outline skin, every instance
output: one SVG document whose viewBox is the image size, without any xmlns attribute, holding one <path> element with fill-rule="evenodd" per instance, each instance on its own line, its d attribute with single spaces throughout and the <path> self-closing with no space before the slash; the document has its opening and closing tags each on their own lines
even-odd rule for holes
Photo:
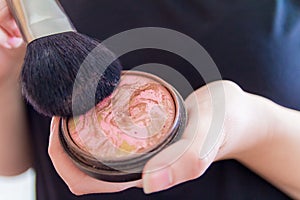
<svg viewBox="0 0 300 200">
<path fill-rule="evenodd" d="M 1 0 L 0 3 L 0 45 L 6 48 L 7 49 L 12 49 L 17 48 L 21 46 L 23 42 L 20 32 L 11 14 L 10 13 L 5 0 Z"/>
<path fill-rule="evenodd" d="M 144 168 L 142 180 L 126 183 L 109 183 L 93 179 L 80 171 L 71 161 L 62 148 L 58 139 L 58 125 L 59 117 L 54 117 L 51 126 L 50 141 L 48 151 L 55 169 L 75 195 L 80 195 L 92 193 L 104 193 L 121 191 L 131 187 L 142 187 L 146 193 L 161 191 L 179 184 L 196 178 L 202 175 L 213 162 L 225 159 L 234 159 L 242 163 L 293 198 L 300 199 L 300 175 L 298 168 L 300 164 L 300 126 L 300 113 L 280 106 L 262 97 L 245 92 L 235 83 L 228 81 L 217 81 L 209 84 L 195 91 L 187 98 L 185 102 L 189 117 L 188 123 L 182 139 L 169 147 L 150 160 Z M 5 1 L 0 0 L 0 90 L 1 94 L 0 99 L 1 110 L 0 115 L 0 161 L 0 175 L 14 175 L 22 172 L 31 166 L 30 145 L 27 136 L 26 117 L 18 83 L 18 76 L 25 49 L 15 24 L 9 12 Z M 225 96 L 225 117 L 220 130 L 209 133 L 219 135 L 214 141 L 205 141 L 210 125 L 215 126 L 213 119 L 214 110 L 220 101 L 212 107 L 211 93 L 217 94 L 224 88 Z"/>
<path fill-rule="evenodd" d="M 22 99 L 18 80 L 21 68 L 21 64 L 24 56 L 25 45 L 21 43 L 14 49 L 3 47 L 7 45 L 0 46 L 0 94 L 1 92 L 0 102 L 1 107 L 0 122 L 0 174 L 6 176 L 19 174 L 27 169 L 31 166 L 30 147 L 27 136 L 27 128 L 24 102 Z M 0 25 L 0 44 L 4 44 L 2 42 L 6 37 L 13 38 L 13 36 L 6 34 L 4 38 L 4 29 Z"/>
<path fill-rule="evenodd" d="M 0 5 L 0 83 L 0 91 L 1 95 L 0 100 L 1 109 L 0 120 L 0 161 L 0 175 L 10 176 L 18 174 L 23 172 L 31 166 L 30 147 L 29 141 L 27 137 L 27 128 L 25 108 L 21 95 L 19 82 L 18 82 L 21 69 L 22 61 L 24 57 L 25 50 L 25 46 L 15 22 L 10 14 L 5 1 L 0 0 Z M 16 121 L 18 125 L 16 127 Z"/>
<path fill-rule="evenodd" d="M 143 187 L 145 193 L 149 193 L 161 191 L 187 181 L 200 177 L 212 163 L 219 160 L 230 159 L 235 159 L 242 163 L 280 189 L 292 197 L 298 199 L 300 196 L 300 178 L 298 167 L 300 163 L 299 153 L 300 129 L 297 124 L 300 122 L 300 113 L 280 106 L 262 97 L 244 92 L 241 88 L 234 83 L 229 81 L 217 81 L 209 84 L 197 90 L 186 99 L 185 103 L 188 110 L 189 118 L 188 124 L 182 139 L 161 152 L 147 163 L 144 169 L 141 182 L 137 182 L 117 184 L 113 184 L 107 189 L 108 183 L 95 180 L 82 173 L 77 169 L 64 152 L 58 140 L 58 117 L 53 117 L 49 148 L 49 154 L 57 171 L 67 184 L 72 192 L 77 195 L 92 193 L 112 192 L 121 190 L 131 187 Z M 204 145 L 205 139 L 212 121 L 213 109 L 210 93 L 220 91 L 220 88 L 224 88 L 225 94 L 225 117 L 223 127 L 219 138 L 209 143 L 210 148 L 205 150 L 204 156 L 200 157 L 200 152 Z M 212 132 L 209 134 L 217 134 L 220 132 Z"/>
</svg>

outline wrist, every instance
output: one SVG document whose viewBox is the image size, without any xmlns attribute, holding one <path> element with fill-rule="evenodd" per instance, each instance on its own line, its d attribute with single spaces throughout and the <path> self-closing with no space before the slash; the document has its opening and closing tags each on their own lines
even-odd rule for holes
<svg viewBox="0 0 300 200">
<path fill-rule="evenodd" d="M 275 118 L 275 112 L 277 112 L 273 102 L 265 98 L 242 91 L 242 93 L 238 101 L 234 103 L 234 111 L 229 110 L 230 106 L 227 110 L 225 119 L 224 124 L 224 138 L 220 147 L 216 160 L 233 159 L 240 161 L 246 156 L 249 152 L 259 150 L 261 146 L 265 145 L 272 137 L 273 131 L 272 131 Z"/>
<path fill-rule="evenodd" d="M 241 138 L 237 149 L 239 149 L 234 156 L 235 159 L 242 162 L 245 159 L 247 159 L 247 156 L 255 152 L 255 153 L 260 151 L 263 153 L 264 150 L 268 145 L 272 139 L 274 131 L 273 130 L 276 119 L 277 113 L 277 107 L 275 103 L 268 99 L 257 95 L 247 93 L 249 100 L 249 111 L 250 117 L 247 128 L 242 135 L 244 136 Z"/>
</svg>

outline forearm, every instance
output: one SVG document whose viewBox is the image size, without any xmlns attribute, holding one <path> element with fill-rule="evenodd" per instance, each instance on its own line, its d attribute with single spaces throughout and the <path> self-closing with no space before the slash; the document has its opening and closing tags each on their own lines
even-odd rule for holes
<svg viewBox="0 0 300 200">
<path fill-rule="evenodd" d="M 18 81 L 18 75 L 17 73 L 8 80 L 1 82 L 0 87 L 0 104 L 1 108 L 0 117 L 0 175 L 4 175 L 7 176 L 19 174 L 29 168 L 31 164 L 29 142 L 27 136 L 27 127 L 25 111 L 24 103 L 22 99 Z"/>
<path fill-rule="evenodd" d="M 263 177 L 271 183 L 294 198 L 300 198 L 300 172 L 299 168 L 300 164 L 300 113 L 296 111 L 285 108 L 265 99 L 253 95 L 250 100 L 254 103 L 258 113 L 266 113 L 256 118 L 262 122 L 256 122 L 268 126 L 260 131 L 256 131 L 247 136 L 251 142 L 251 137 L 258 138 L 252 147 L 238 154 L 236 158 L 242 163 Z"/>
</svg>

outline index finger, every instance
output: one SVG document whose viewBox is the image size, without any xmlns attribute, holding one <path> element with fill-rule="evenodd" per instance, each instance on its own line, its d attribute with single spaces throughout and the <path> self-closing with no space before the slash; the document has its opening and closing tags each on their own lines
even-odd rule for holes
<svg viewBox="0 0 300 200">
<path fill-rule="evenodd" d="M 71 191 L 72 192 L 77 195 L 96 193 L 107 193 L 118 192 L 126 189 L 132 187 L 136 187 L 141 185 L 141 180 L 131 182 L 121 183 L 117 183 L 107 182 L 95 179 L 80 171 L 65 152 L 60 143 L 58 134 L 60 118 L 58 117 L 53 117 L 51 124 L 51 132 L 50 136 L 48 152 L 50 157 L 57 172 L 64 181 L 68 186 Z"/>
<path fill-rule="evenodd" d="M 6 2 L 7 1 L 1 0 L 0 1 L 0 25 L 10 36 L 15 37 L 21 37 L 21 34 L 17 25 L 12 15 Z"/>
</svg>

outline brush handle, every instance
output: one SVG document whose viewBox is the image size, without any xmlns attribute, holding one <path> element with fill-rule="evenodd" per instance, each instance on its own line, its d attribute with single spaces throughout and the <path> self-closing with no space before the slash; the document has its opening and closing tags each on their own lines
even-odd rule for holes
<svg viewBox="0 0 300 200">
<path fill-rule="evenodd" d="M 76 31 L 69 19 L 63 10 L 61 6 L 57 0 L 6 0 L 11 12 L 15 19 L 22 34 L 24 40 L 28 43 L 36 39 L 47 36 L 65 32 L 72 31 Z"/>
</svg>

